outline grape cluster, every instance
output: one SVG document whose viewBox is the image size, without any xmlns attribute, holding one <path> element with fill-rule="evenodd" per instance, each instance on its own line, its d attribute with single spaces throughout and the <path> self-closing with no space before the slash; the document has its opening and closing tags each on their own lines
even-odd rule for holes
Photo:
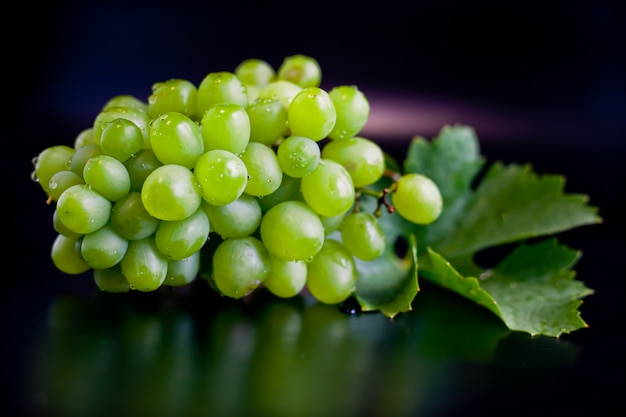
<svg viewBox="0 0 626 417">
<path fill-rule="evenodd" d="M 355 259 L 374 260 L 383 253 L 387 241 L 377 219 L 382 204 L 414 223 L 427 224 L 438 218 L 443 205 L 438 188 L 429 178 L 415 174 L 389 174 L 381 146 L 359 134 L 369 118 L 370 108 L 368 98 L 354 85 L 339 85 L 327 91 L 321 88 L 321 67 L 314 58 L 303 55 L 287 56 L 276 70 L 263 59 L 246 59 L 232 71 L 210 72 L 197 86 L 186 79 L 172 79 L 154 84 L 146 102 L 131 95 L 115 96 L 105 103 L 92 125 L 78 134 L 72 145 L 48 146 L 33 159 L 33 179 L 40 185 L 54 209 L 53 226 L 58 233 L 52 245 L 51 258 L 57 269 L 68 274 L 81 274 L 91 270 L 98 289 L 111 292 L 152 291 L 164 286 L 183 286 L 201 277 L 224 296 L 240 299 L 262 285 L 277 296 L 285 298 L 299 294 L 306 287 L 318 301 L 332 305 L 344 301 L 354 292 L 357 275 Z M 377 195 L 379 204 L 375 213 L 361 209 L 358 196 L 387 174 L 393 184 Z"/>
</svg>

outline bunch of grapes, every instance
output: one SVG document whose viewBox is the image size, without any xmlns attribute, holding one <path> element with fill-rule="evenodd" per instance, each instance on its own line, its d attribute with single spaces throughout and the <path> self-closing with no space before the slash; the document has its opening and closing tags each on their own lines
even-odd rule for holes
<svg viewBox="0 0 626 417">
<path fill-rule="evenodd" d="M 382 205 L 414 223 L 427 224 L 437 219 L 443 206 L 439 189 L 429 178 L 415 174 L 388 173 L 383 151 L 374 141 L 358 135 L 368 120 L 370 109 L 368 98 L 354 85 L 339 85 L 327 91 L 321 88 L 321 68 L 314 58 L 303 55 L 287 56 L 276 70 L 263 59 L 246 59 L 232 71 L 210 72 L 197 86 L 186 79 L 172 79 L 154 84 L 146 102 L 131 95 L 114 96 L 105 104 L 91 126 L 80 132 L 72 145 L 48 146 L 33 159 L 33 179 L 41 186 L 54 210 L 52 221 L 57 235 L 52 245 L 51 258 L 57 269 L 70 275 L 92 271 L 98 289 L 110 292 L 147 291 L 186 285 L 200 277 L 226 297 L 241 298 L 262 286 L 281 298 L 294 297 L 306 288 L 320 303 L 337 304 L 352 296 L 357 278 L 356 258 L 367 261 L 375 259 L 385 251 L 385 236 L 378 222 Z M 375 212 L 363 210 L 360 195 L 374 195 L 378 202 Z M 392 179 L 392 185 L 379 192 L 370 187 L 386 175 Z"/>
</svg>

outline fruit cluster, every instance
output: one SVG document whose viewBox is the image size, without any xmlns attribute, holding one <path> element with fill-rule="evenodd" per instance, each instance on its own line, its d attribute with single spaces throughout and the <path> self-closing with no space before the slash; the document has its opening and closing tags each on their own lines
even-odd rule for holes
<svg viewBox="0 0 626 417">
<path fill-rule="evenodd" d="M 428 177 L 412 174 L 402 176 L 388 172 L 383 151 L 374 141 L 358 135 L 368 120 L 370 109 L 367 97 L 354 85 L 340 85 L 327 91 L 321 88 L 321 69 L 316 59 L 303 55 L 287 56 L 276 70 L 263 59 L 247 59 L 230 72 L 210 72 L 197 86 L 186 79 L 172 79 L 154 84 L 146 102 L 131 95 L 114 96 L 105 104 L 91 126 L 79 133 L 72 145 L 48 146 L 33 159 L 33 179 L 39 183 L 54 208 L 53 225 L 58 234 L 51 248 L 51 260 L 61 272 L 78 275 L 92 270 L 96 286 L 104 292 L 152 291 L 164 286 L 185 286 L 200 276 L 224 296 L 240 299 L 262 285 L 279 297 L 294 297 L 306 287 L 318 301 L 334 305 L 352 296 L 358 275 L 354 259 L 373 260 L 384 252 L 386 241 L 377 219 L 383 205 L 414 223 L 427 224 L 439 217 L 443 203 L 438 188 Z M 378 204 L 374 213 L 361 208 L 361 196 L 373 196 Z M 379 192 L 370 187 L 387 175 L 393 184 Z"/>
</svg>

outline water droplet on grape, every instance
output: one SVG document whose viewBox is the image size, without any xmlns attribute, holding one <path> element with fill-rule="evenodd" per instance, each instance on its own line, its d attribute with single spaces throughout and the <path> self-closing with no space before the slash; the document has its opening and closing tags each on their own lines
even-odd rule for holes
<svg viewBox="0 0 626 417">
<path fill-rule="evenodd" d="M 58 187 L 58 183 L 55 181 L 51 181 L 49 184 L 49 188 L 52 189 L 56 189 Z"/>
<path fill-rule="evenodd" d="M 36 172 L 34 171 L 32 171 L 30 176 L 32 181 L 38 183 L 39 183 L 39 179 L 36 175 Z"/>
</svg>

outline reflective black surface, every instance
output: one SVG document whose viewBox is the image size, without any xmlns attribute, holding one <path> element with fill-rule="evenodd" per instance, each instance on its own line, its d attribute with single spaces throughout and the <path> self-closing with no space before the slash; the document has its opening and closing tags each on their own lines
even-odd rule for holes
<svg viewBox="0 0 626 417">
<path fill-rule="evenodd" d="M 2 406 L 12 416 L 315 416 L 334 417 L 616 415 L 625 410 L 623 392 L 626 352 L 624 286 L 625 261 L 626 105 L 623 56 L 624 14 L 617 2 L 558 2 L 499 9 L 482 2 L 419 2 L 409 7 L 403 1 L 369 9 L 361 5 L 320 3 L 310 20 L 297 20 L 286 5 L 227 3 L 221 6 L 197 2 L 129 2 L 41 6 L 39 14 L 20 21 L 31 37 L 7 36 L 11 75 L 5 90 L 9 110 L 2 158 L 4 201 L 3 289 L 0 295 Z M 484 155 L 491 161 L 531 163 L 537 172 L 565 174 L 567 191 L 588 194 L 591 204 L 598 206 L 605 223 L 564 232 L 560 240 L 583 253 L 575 276 L 595 291 L 579 308 L 589 327 L 555 339 L 510 332 L 488 311 L 424 282 L 411 311 L 390 320 L 379 314 L 349 314 L 350 307 L 320 306 L 307 297 L 281 301 L 263 292 L 245 302 L 221 299 L 200 283 L 191 289 L 149 294 L 98 294 L 89 276 L 67 276 L 56 271 L 48 258 L 53 237 L 51 213 L 39 188 L 30 181 L 31 158 L 48 145 L 71 142 L 111 95 L 131 93 L 145 98 L 152 82 L 179 75 L 197 82 L 210 69 L 230 69 L 245 57 L 262 56 L 276 64 L 286 55 L 303 52 L 317 57 L 327 72 L 326 87 L 340 82 L 355 83 L 371 98 L 372 122 L 364 132 L 400 160 L 412 135 L 433 136 L 443 123 L 460 122 L 476 126 Z M 261 30 L 260 22 L 273 22 L 269 28 Z"/>
</svg>

